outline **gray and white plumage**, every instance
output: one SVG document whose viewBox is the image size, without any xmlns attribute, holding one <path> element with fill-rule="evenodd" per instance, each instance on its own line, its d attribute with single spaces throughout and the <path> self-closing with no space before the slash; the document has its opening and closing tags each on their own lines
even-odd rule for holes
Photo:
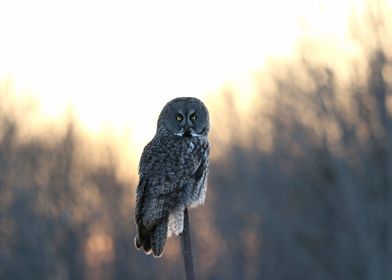
<svg viewBox="0 0 392 280">
<path fill-rule="evenodd" d="M 210 127 L 208 110 L 199 99 L 191 97 L 180 97 L 172 100 L 166 104 L 159 115 L 156 134 L 143 150 L 139 165 L 139 182 L 137 187 L 135 216 L 137 231 L 135 239 L 135 245 L 137 249 L 142 248 L 148 254 L 152 252 L 154 257 L 160 257 L 163 252 L 167 236 L 182 234 L 183 229 L 184 209 L 194 207 L 204 202 L 207 186 L 209 148 L 208 135 Z"/>
</svg>

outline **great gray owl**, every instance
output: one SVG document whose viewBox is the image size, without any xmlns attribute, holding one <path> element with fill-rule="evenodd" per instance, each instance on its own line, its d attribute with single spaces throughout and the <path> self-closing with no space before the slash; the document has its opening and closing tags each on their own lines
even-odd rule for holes
<svg viewBox="0 0 392 280">
<path fill-rule="evenodd" d="M 167 237 L 173 234 L 179 235 L 183 231 L 184 209 L 196 206 L 203 203 L 206 195 L 208 168 L 209 146 L 208 135 L 210 127 L 208 109 L 199 99 L 191 97 L 180 97 L 172 100 L 165 105 L 158 118 L 156 134 L 143 150 L 139 165 L 139 182 L 137 187 L 135 216 L 137 231 L 135 239 L 135 245 L 137 249 L 143 248 L 146 254 L 153 253 L 153 257 L 161 257 Z"/>
</svg>

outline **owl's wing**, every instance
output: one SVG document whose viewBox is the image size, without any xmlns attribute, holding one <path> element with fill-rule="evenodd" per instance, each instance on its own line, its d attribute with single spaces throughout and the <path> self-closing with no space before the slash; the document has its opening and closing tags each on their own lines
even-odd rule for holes
<svg viewBox="0 0 392 280">
<path fill-rule="evenodd" d="M 135 220 L 136 220 L 137 232 L 135 239 L 135 245 L 138 250 L 142 247 L 148 255 L 151 251 L 156 258 L 162 255 L 167 235 L 169 214 L 178 202 L 179 197 L 181 197 L 180 184 L 178 184 L 171 182 L 170 177 L 166 175 L 165 180 L 158 180 L 163 177 L 159 177 L 153 176 L 154 172 L 153 172 L 152 176 L 148 177 L 141 176 L 139 182 L 137 189 L 136 199 Z"/>
<path fill-rule="evenodd" d="M 176 202 L 178 195 L 178 190 L 181 186 L 181 182 L 177 181 L 178 170 L 173 166 L 178 153 L 173 147 L 174 146 L 164 142 L 170 140 L 162 137 L 155 137 L 145 148 L 141 157 L 139 171 L 139 183 L 137 189 L 135 216 L 136 222 L 149 229 L 153 228 L 158 223 L 163 219 L 168 217 L 170 210 Z"/>
<path fill-rule="evenodd" d="M 145 188 L 145 180 L 144 178 L 140 178 L 137 188 L 136 193 L 136 200 L 135 215 L 135 219 L 138 224 L 141 220 L 142 202 L 143 195 Z"/>
<path fill-rule="evenodd" d="M 183 193 L 181 189 L 184 184 L 181 180 L 176 180 L 163 182 L 159 180 L 153 180 L 147 179 L 146 180 L 145 190 L 140 200 L 140 208 L 139 213 L 137 219 L 142 222 L 142 224 L 148 228 L 154 227 L 157 223 L 164 219 L 168 219 L 169 215 L 176 206 L 182 201 Z"/>
<path fill-rule="evenodd" d="M 135 218 L 137 230 L 136 231 L 136 236 L 134 241 L 135 245 L 138 250 L 139 250 L 142 246 L 147 255 L 148 254 L 150 253 L 152 249 L 150 231 L 143 225 L 142 220 L 142 212 L 143 196 L 145 189 L 145 182 L 144 178 L 140 178 L 139 183 L 137 187 L 136 197 Z"/>
<path fill-rule="evenodd" d="M 186 198 L 190 194 L 187 186 L 192 186 L 204 184 L 207 172 L 209 147 L 207 139 L 194 139 L 192 143 L 185 142 L 180 138 L 176 136 L 162 136 L 154 139 L 149 144 L 144 151 L 141 158 L 140 179 L 138 190 L 140 189 L 139 202 L 137 216 L 137 220 L 141 221 L 146 227 L 152 227 L 162 219 L 167 219 L 170 213 L 176 208 L 185 206 Z M 192 194 L 198 195 L 196 190 L 192 190 Z"/>
</svg>

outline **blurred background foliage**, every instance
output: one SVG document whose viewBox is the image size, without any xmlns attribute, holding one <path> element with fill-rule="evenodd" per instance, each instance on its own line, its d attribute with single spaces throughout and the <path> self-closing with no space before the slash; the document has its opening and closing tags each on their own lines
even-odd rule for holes
<svg viewBox="0 0 392 280">
<path fill-rule="evenodd" d="M 392 137 L 392 36 L 389 25 L 385 21 L 392 12 L 370 13 L 365 28 L 362 19 L 353 20 L 353 36 L 361 55 L 352 58 L 345 54 L 337 54 L 332 46 L 326 46 L 316 40 L 304 39 L 299 43 L 298 54 L 290 59 L 272 60 L 257 80 L 258 93 L 246 113 L 237 103 L 238 92 L 227 90 L 207 100 L 213 123 L 211 135 L 212 149 L 208 194 L 205 206 L 190 212 L 197 278 L 203 279 L 388 279 L 392 274 Z M 124 165 L 120 166 L 116 149 L 110 142 L 101 142 L 86 134 L 71 115 L 64 124 L 47 123 L 30 135 L 25 124 L 34 121 L 35 109 L 31 100 L 22 104 L 13 102 L 7 86 L 3 85 L 0 94 L 0 279 L 183 279 L 179 238 L 170 238 L 163 258 L 154 259 L 135 250 L 133 243 L 135 227 L 133 222 L 137 164 L 126 164 L 124 177 Z"/>
</svg>

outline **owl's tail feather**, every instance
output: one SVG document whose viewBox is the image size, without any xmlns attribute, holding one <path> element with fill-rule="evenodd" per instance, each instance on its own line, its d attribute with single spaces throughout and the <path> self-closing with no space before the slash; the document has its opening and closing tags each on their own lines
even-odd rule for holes
<svg viewBox="0 0 392 280">
<path fill-rule="evenodd" d="M 144 225 L 140 224 L 138 224 L 137 227 L 137 234 L 134 240 L 135 246 L 138 250 L 140 250 L 142 246 L 146 254 L 150 254 L 151 252 L 151 232 L 147 230 L 147 229 Z"/>
<path fill-rule="evenodd" d="M 152 231 L 151 236 L 151 246 L 153 254 L 153 256 L 157 258 L 162 256 L 166 240 L 168 228 L 168 218 L 161 220 Z"/>
</svg>

